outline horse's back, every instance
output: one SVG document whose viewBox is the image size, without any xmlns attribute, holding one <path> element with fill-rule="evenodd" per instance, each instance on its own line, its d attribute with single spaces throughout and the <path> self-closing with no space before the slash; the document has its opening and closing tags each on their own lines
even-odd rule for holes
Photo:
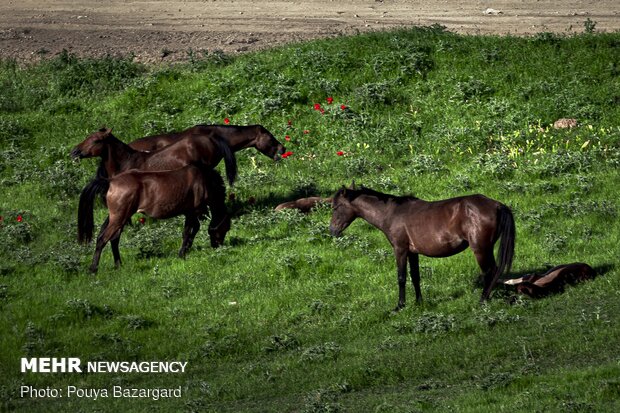
<svg viewBox="0 0 620 413">
<path fill-rule="evenodd" d="M 409 239 L 410 250 L 432 257 L 450 256 L 462 251 L 472 244 L 479 246 L 483 239 L 495 242 L 494 238 L 497 221 L 497 211 L 500 203 L 483 195 L 475 194 L 434 201 L 426 201 L 419 199 L 408 200 L 395 207 L 393 228 L 404 227 Z M 482 233 L 490 235 L 481 237 Z"/>
<path fill-rule="evenodd" d="M 143 154 L 144 160 L 143 170 L 168 170 L 181 168 L 186 165 L 196 162 L 201 162 L 207 164 L 214 164 L 219 161 L 217 148 L 211 136 L 185 136 L 171 144 L 158 149 L 152 152 Z"/>
<path fill-rule="evenodd" d="M 141 151 L 155 151 L 178 142 L 184 138 L 206 134 L 210 134 L 212 132 L 212 128 L 208 125 L 196 125 L 181 131 L 147 136 L 136 140 L 128 144 L 134 149 Z"/>
</svg>

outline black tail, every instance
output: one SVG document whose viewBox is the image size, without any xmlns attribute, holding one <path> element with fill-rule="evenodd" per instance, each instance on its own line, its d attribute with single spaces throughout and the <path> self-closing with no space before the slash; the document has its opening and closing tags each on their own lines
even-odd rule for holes
<svg viewBox="0 0 620 413">
<path fill-rule="evenodd" d="M 237 175 L 237 164 L 235 155 L 228 143 L 228 142 L 218 135 L 213 135 L 215 141 L 218 147 L 222 152 L 225 164 L 226 174 L 228 181 L 231 186 L 233 185 Z"/>
<path fill-rule="evenodd" d="M 498 253 L 498 267 L 493 279 L 486 292 L 487 298 L 501 275 L 505 272 L 509 272 L 511 268 L 514 255 L 514 251 L 516 235 L 515 224 L 513 215 L 510 209 L 504 205 L 500 205 L 498 209 L 498 215 L 497 234 L 500 238 L 500 243 Z"/>
<path fill-rule="evenodd" d="M 94 202 L 98 194 L 105 198 L 105 195 L 109 187 L 109 180 L 104 178 L 95 178 L 85 186 L 81 193 L 79 202 L 78 213 L 78 242 L 84 244 L 89 243 L 92 239 L 94 227 Z"/>
</svg>

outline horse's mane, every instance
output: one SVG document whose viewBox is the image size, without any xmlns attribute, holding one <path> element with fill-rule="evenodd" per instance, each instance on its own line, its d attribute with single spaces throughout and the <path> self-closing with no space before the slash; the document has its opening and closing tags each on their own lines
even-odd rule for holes
<svg viewBox="0 0 620 413">
<path fill-rule="evenodd" d="M 194 125 L 199 127 L 216 128 L 220 128 L 232 130 L 245 130 L 255 128 L 260 128 L 265 129 L 262 125 L 258 124 L 246 125 L 240 125 L 218 124 L 209 124 L 202 123 L 200 124 Z"/>
<path fill-rule="evenodd" d="M 345 196 L 347 200 L 352 201 L 358 197 L 362 195 L 367 195 L 375 197 L 384 202 L 391 201 L 397 203 L 404 203 L 402 202 L 419 199 L 415 197 L 410 195 L 403 196 L 399 196 L 380 192 L 364 186 L 362 186 L 358 189 L 352 189 L 344 187 L 338 190 L 334 197 L 341 195 Z"/>
</svg>

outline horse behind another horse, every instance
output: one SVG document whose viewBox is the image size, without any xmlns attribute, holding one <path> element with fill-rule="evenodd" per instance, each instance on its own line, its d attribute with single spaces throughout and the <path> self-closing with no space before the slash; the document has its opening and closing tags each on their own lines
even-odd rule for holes
<svg viewBox="0 0 620 413">
<path fill-rule="evenodd" d="M 330 228 L 332 235 L 338 236 L 359 216 L 385 233 L 393 248 L 396 257 L 399 292 L 398 304 L 395 310 L 401 309 L 405 304 L 407 262 L 409 263 L 412 283 L 416 293 L 417 302 L 421 300 L 418 254 L 430 257 L 447 257 L 458 253 L 470 246 L 484 275 L 484 287 L 480 301 L 487 300 L 499 276 L 510 269 L 514 253 L 515 225 L 511 210 L 499 202 L 481 195 L 466 196 L 431 202 L 408 196 L 403 197 L 385 194 L 363 187 L 359 189 L 342 187 L 333 197 L 333 212 Z M 500 240 L 499 255 L 499 264 L 495 261 L 493 249 L 498 238 Z"/>
<path fill-rule="evenodd" d="M 281 155 L 285 152 L 285 148 L 266 128 L 261 125 L 250 125 L 246 126 L 230 125 L 206 125 L 200 124 L 179 132 L 172 132 L 163 134 L 144 137 L 130 142 L 129 146 L 136 150 L 143 151 L 151 151 L 163 148 L 180 140 L 187 137 L 197 137 L 215 134 L 222 138 L 231 148 L 235 152 L 247 148 L 253 147 L 266 156 L 275 160 L 279 160 Z"/>
<path fill-rule="evenodd" d="M 105 192 L 106 203 L 109 213 L 101 229 L 90 269 L 93 273 L 97 271 L 101 253 L 107 243 L 111 242 L 116 267 L 120 265 L 121 259 L 118 246 L 122 230 L 134 213 L 140 212 L 157 219 L 163 219 L 184 215 L 185 221 L 182 246 L 178 253 L 180 257 L 184 257 L 200 228 L 199 217 L 211 211 L 211 218 L 209 233 L 212 247 L 218 247 L 223 243 L 226 234 L 230 228 L 230 218 L 225 207 L 225 186 L 219 173 L 202 165 L 189 165 L 180 169 L 169 171 L 150 172 L 131 170 L 111 178 L 96 178 L 95 185 Z M 83 222 L 78 222 L 79 231 L 83 231 Z"/>
</svg>

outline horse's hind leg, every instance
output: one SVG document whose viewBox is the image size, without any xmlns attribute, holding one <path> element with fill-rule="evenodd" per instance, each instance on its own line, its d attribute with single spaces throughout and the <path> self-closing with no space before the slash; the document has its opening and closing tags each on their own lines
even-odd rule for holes
<svg viewBox="0 0 620 413">
<path fill-rule="evenodd" d="M 103 249 L 109 240 L 114 239 L 113 246 L 113 253 L 115 256 L 115 263 L 117 260 L 120 264 L 120 254 L 118 250 L 118 243 L 121 231 L 122 231 L 123 225 L 115 222 L 110 223 L 109 216 L 103 224 L 97 240 L 95 252 L 90 269 L 91 273 L 97 273 L 99 261 Z"/>
<path fill-rule="evenodd" d="M 121 266 L 121 260 L 119 248 L 120 236 L 120 231 L 117 236 L 112 239 L 110 241 L 113 254 L 114 258 L 115 267 L 118 268 Z"/>
<path fill-rule="evenodd" d="M 179 257 L 183 258 L 187 252 L 191 247 L 194 239 L 200 228 L 200 223 L 197 216 L 191 215 L 186 215 L 184 230 L 183 235 L 183 240 L 181 248 L 178 253 Z"/>
<path fill-rule="evenodd" d="M 489 298 L 491 292 L 492 284 L 497 268 L 495 260 L 493 253 L 493 249 L 479 250 L 474 250 L 474 254 L 479 265 L 482 271 L 483 277 L 483 290 L 481 298 L 481 303 Z"/>
<path fill-rule="evenodd" d="M 410 271 L 411 280 L 416 294 L 416 301 L 421 304 L 422 298 L 420 286 L 419 260 L 419 254 L 409 253 L 408 256 Z"/>
<path fill-rule="evenodd" d="M 120 251 L 119 250 L 120 232 L 117 237 L 111 239 L 110 241 L 113 254 L 114 258 L 115 266 L 116 268 L 120 267 L 121 263 Z M 109 223 L 109 216 L 107 216 L 101 228 L 100 233 L 102 233 L 108 225 Z"/>
</svg>

